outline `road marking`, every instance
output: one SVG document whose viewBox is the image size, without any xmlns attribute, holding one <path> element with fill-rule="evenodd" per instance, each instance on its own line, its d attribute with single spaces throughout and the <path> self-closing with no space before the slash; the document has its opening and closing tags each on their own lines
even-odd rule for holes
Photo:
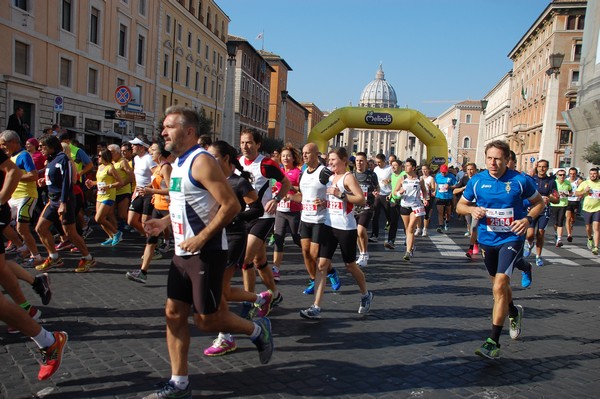
<svg viewBox="0 0 600 399">
<path fill-rule="evenodd" d="M 448 236 L 444 234 L 435 234 L 430 236 L 429 238 L 435 246 L 440 253 L 441 257 L 457 257 L 466 258 L 465 255 L 466 251 L 460 248 L 460 246 L 456 243 Z"/>
</svg>

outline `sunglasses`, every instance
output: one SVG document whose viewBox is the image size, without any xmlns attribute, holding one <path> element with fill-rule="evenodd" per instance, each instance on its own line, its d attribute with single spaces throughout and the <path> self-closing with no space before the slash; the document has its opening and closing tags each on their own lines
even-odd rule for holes
<svg viewBox="0 0 600 399">
<path fill-rule="evenodd" d="M 565 176 L 565 174 L 563 173 L 561 174 L 557 174 L 557 176 L 562 177 L 560 176 Z"/>
</svg>

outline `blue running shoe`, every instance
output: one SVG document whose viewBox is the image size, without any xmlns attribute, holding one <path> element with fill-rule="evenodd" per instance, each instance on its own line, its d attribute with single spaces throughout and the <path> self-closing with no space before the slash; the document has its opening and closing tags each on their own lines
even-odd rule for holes
<svg viewBox="0 0 600 399">
<path fill-rule="evenodd" d="M 310 281 L 309 279 L 309 283 L 306 289 L 304 289 L 303 294 L 310 295 L 314 294 L 315 285 L 315 281 L 311 279 Z"/>
<path fill-rule="evenodd" d="M 522 280 L 521 282 L 522 288 L 529 288 L 532 282 L 532 271 L 531 269 L 529 270 L 530 271 L 522 272 Z"/>
<path fill-rule="evenodd" d="M 531 254 L 531 243 L 530 245 L 527 241 L 524 243 L 523 252 L 523 257 L 526 258 Z"/>
<path fill-rule="evenodd" d="M 536 264 L 539 268 L 540 267 L 544 266 L 544 262 L 542 258 L 542 257 L 536 255 Z"/>
<path fill-rule="evenodd" d="M 113 237 L 112 242 L 112 246 L 116 246 L 119 242 L 121 242 L 123 234 L 122 231 L 118 230 L 116 234 Z"/>
<path fill-rule="evenodd" d="M 252 340 L 256 347 L 259 353 L 259 357 L 261 364 L 268 364 L 273 354 L 274 346 L 270 320 L 267 318 L 261 318 L 253 322 L 261 328 L 261 331 L 258 337 Z"/>
<path fill-rule="evenodd" d="M 111 245 L 112 247 L 113 243 L 113 237 L 109 237 L 109 238 L 100 244 L 100 245 L 105 246 Z"/>
<path fill-rule="evenodd" d="M 331 286 L 334 291 L 338 291 L 341 287 L 341 282 L 337 273 L 336 269 L 333 269 L 331 274 L 330 272 L 327 276 L 331 284 Z"/>
<path fill-rule="evenodd" d="M 144 397 L 143 399 L 192 399 L 192 394 L 191 383 L 183 390 L 178 388 L 170 381 L 161 386 L 159 390 L 149 395 Z"/>
</svg>

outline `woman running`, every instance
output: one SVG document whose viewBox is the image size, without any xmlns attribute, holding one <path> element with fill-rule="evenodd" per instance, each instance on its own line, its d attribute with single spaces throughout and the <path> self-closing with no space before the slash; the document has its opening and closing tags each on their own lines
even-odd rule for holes
<svg viewBox="0 0 600 399">
<path fill-rule="evenodd" d="M 89 179 L 85 181 L 86 187 L 90 189 L 95 186 L 97 187 L 96 207 L 95 220 L 109 237 L 100 245 L 106 246 L 110 245 L 115 246 L 121 241 L 123 233 L 117 229 L 116 221 L 114 217 L 114 208 L 116 196 L 116 189 L 123 186 L 124 183 L 117 171 L 112 162 L 112 154 L 107 148 L 99 152 L 98 157 L 99 163 L 96 175 L 96 182 Z"/>
<path fill-rule="evenodd" d="M 428 204 L 430 199 L 424 181 L 419 178 L 416 172 L 416 161 L 410 158 L 405 161 L 404 168 L 406 176 L 400 178 L 394 190 L 397 196 L 401 196 L 400 207 L 400 212 L 406 231 L 406 251 L 403 259 L 408 262 L 413 255 L 415 248 L 415 229 L 418 218 L 425 215 L 425 208 Z M 423 197 L 423 202 L 420 198 Z"/>
<path fill-rule="evenodd" d="M 276 282 L 280 282 L 280 269 L 283 258 L 284 244 L 287 229 L 289 229 L 294 243 L 300 247 L 300 236 L 299 232 L 300 216 L 302 208 L 301 204 L 292 200 L 291 196 L 298 192 L 301 172 L 299 168 L 301 157 L 297 149 L 290 144 L 288 144 L 281 149 L 280 156 L 282 166 L 282 170 L 291 182 L 290 189 L 284 198 L 278 203 L 277 208 L 274 227 L 274 232 L 273 275 Z M 277 182 L 276 187 L 278 191 L 282 184 Z"/>
</svg>

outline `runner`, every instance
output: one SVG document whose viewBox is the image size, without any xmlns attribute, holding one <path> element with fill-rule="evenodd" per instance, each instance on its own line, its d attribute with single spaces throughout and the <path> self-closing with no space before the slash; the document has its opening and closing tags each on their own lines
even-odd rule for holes
<svg viewBox="0 0 600 399">
<path fill-rule="evenodd" d="M 117 221 L 117 227 L 119 231 L 123 232 L 125 229 L 132 190 L 132 186 L 131 184 L 135 178 L 133 171 L 126 158 L 122 155 L 120 147 L 116 144 L 111 144 L 107 146 L 112 156 L 112 162 L 124 185 L 118 187 L 116 190 L 115 205 Z"/>
<path fill-rule="evenodd" d="M 573 239 L 573 229 L 576 217 L 580 210 L 580 204 L 581 200 L 575 193 L 578 187 L 583 181 L 579 175 L 578 177 L 578 172 L 576 168 L 570 167 L 568 174 L 568 181 L 571 183 L 573 196 L 572 195 L 567 198 L 568 202 L 566 213 L 566 219 L 567 241 L 572 243 Z"/>
<path fill-rule="evenodd" d="M 132 146 L 135 156 L 133 162 L 136 187 L 132 195 L 128 216 L 128 224 L 142 235 L 145 235 L 143 227 L 143 223 L 150 218 L 153 209 L 152 202 L 152 195 L 144 196 L 144 187 L 151 185 L 152 170 L 156 165 L 151 156 L 148 152 L 149 145 L 137 137 L 129 142 Z"/>
<path fill-rule="evenodd" d="M 366 267 L 369 259 L 368 246 L 368 230 L 369 224 L 373 216 L 373 206 L 375 199 L 374 192 L 378 192 L 378 181 L 377 177 L 371 170 L 367 169 L 367 157 L 365 152 L 358 152 L 355 157 L 355 163 L 356 167 L 353 173 L 357 180 L 365 197 L 366 202 L 364 206 L 355 205 L 353 209 L 355 218 L 357 222 L 357 243 L 359 251 L 359 256 L 356 262 L 361 267 Z"/>
<path fill-rule="evenodd" d="M 470 260 L 474 254 L 478 254 L 479 250 L 477 242 L 477 232 L 476 225 L 477 221 L 472 219 L 471 215 L 467 214 L 465 217 L 467 232 L 464 234 L 470 238 L 469 248 L 466 253 L 466 255 Z M 466 171 L 460 180 L 456 185 L 453 191 L 453 195 L 462 195 L 465 189 L 468 182 L 477 171 L 476 163 L 468 163 L 466 166 Z"/>
<path fill-rule="evenodd" d="M 523 312 L 522 305 L 514 305 L 510 283 L 514 265 L 523 247 L 523 237 L 528 227 L 544 208 L 544 203 L 531 180 L 517 172 L 506 168 L 510 158 L 510 148 L 507 143 L 498 140 L 490 142 L 485 148 L 485 155 L 487 170 L 473 176 L 469 181 L 457 208 L 458 213 L 465 215 L 471 214 L 473 218 L 478 220 L 479 242 L 484 252 L 484 262 L 492 283 L 494 298 L 491 335 L 475 353 L 480 356 L 492 359 L 500 358 L 500 337 L 507 314 L 510 321 L 510 338 L 517 339 L 521 333 Z M 528 213 L 524 214 L 523 199 L 528 199 L 532 205 Z"/>
<path fill-rule="evenodd" d="M 382 210 L 383 212 L 387 223 L 390 223 L 392 216 L 390 213 L 390 202 L 387 200 L 392 191 L 391 181 L 392 169 L 391 165 L 386 165 L 386 159 L 384 154 L 381 153 L 376 155 L 376 160 L 377 166 L 372 170 L 377 175 L 379 191 L 374 193 L 375 197 L 374 208 L 372 232 L 368 242 L 378 242 L 380 217 Z M 397 211 L 394 216 L 398 217 Z"/>
<path fill-rule="evenodd" d="M 416 161 L 410 157 L 404 162 L 405 171 L 405 175 L 399 179 L 393 191 L 397 196 L 401 198 L 399 206 L 399 212 L 402 218 L 406 233 L 406 251 L 403 259 L 410 262 L 410 258 L 414 256 L 415 246 L 415 230 L 417 219 L 425 214 L 425 207 L 430 201 L 424 181 L 419 178 L 416 172 L 417 168 Z"/>
<path fill-rule="evenodd" d="M 165 139 L 165 149 L 178 157 L 173 164 L 169 192 L 169 215 L 163 218 L 147 220 L 144 227 L 148 234 L 155 236 L 172 224 L 175 243 L 175 253 L 168 273 L 166 310 L 167 344 L 171 361 L 171 378 L 160 390 L 144 398 L 149 399 L 174 398 L 192 398 L 193 394 L 188 375 L 188 353 L 190 342 L 188 319 L 192 305 L 194 310 L 194 320 L 197 327 L 206 332 L 230 331 L 248 335 L 257 347 L 261 364 L 270 362 L 273 350 L 273 341 L 270 322 L 266 317 L 253 322 L 243 319 L 220 307 L 224 273 L 227 259 L 227 242 L 224 229 L 240 211 L 239 203 L 215 159 L 198 144 L 200 116 L 195 110 L 178 106 L 172 106 L 166 110 L 162 134 Z"/>
<path fill-rule="evenodd" d="M 438 214 L 438 225 L 437 232 L 441 234 L 444 231 L 448 231 L 452 207 L 453 196 L 452 192 L 456 184 L 456 180 L 453 174 L 448 173 L 448 165 L 445 164 L 440 166 L 439 170 L 434 177 L 435 180 L 436 192 L 435 196 L 436 200 L 436 206 Z"/>
<path fill-rule="evenodd" d="M 359 184 L 355 177 L 346 170 L 348 162 L 348 156 L 345 148 L 341 147 L 331 151 L 329 155 L 329 167 L 333 173 L 328 179 L 326 191 L 327 195 L 327 210 L 323 230 L 320 236 L 319 261 L 315 284 L 317 288 L 314 303 L 307 309 L 300 311 L 300 316 L 309 319 L 321 319 L 321 301 L 324 293 L 326 274 L 331 265 L 333 256 L 339 244 L 343 261 L 347 270 L 356 281 L 361 295 L 358 313 L 365 314 L 369 312 L 374 293 L 368 291 L 364 274 L 355 261 L 357 242 L 356 222 L 352 210 L 354 204 L 364 206 L 365 199 Z M 321 206 L 321 201 L 314 205 Z"/>
<path fill-rule="evenodd" d="M 554 221 L 555 239 L 555 243 L 556 247 L 563 247 L 562 238 L 568 201 L 568 197 L 573 194 L 573 191 L 571 183 L 565 179 L 566 173 L 564 169 L 557 170 L 555 183 L 557 188 L 557 192 L 559 200 L 557 204 L 551 203 L 550 205 L 552 217 Z"/>
<path fill-rule="evenodd" d="M 583 213 L 587 237 L 587 247 L 591 250 L 594 255 L 598 255 L 598 249 L 600 237 L 600 189 L 599 172 L 598 168 L 592 168 L 589 172 L 589 178 L 580 184 L 576 191 L 576 195 L 580 198 L 586 197 L 583 201 Z"/>
<path fill-rule="evenodd" d="M 417 219 L 417 228 L 415 234 L 420 235 L 424 237 L 428 236 L 428 229 L 433 208 L 433 207 L 436 202 L 435 194 L 436 190 L 435 180 L 433 176 L 431 176 L 431 168 L 427 165 L 423 165 L 421 168 L 422 175 L 420 177 L 423 181 L 427 190 L 427 194 L 430 199 L 425 207 L 425 215 Z"/>
</svg>

